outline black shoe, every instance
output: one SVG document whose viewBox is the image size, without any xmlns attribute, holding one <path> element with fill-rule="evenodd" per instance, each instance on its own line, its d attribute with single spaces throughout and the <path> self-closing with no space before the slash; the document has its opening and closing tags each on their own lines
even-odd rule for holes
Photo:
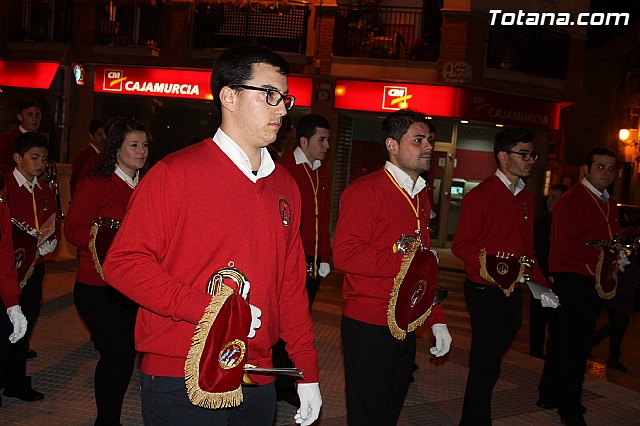
<svg viewBox="0 0 640 426">
<path fill-rule="evenodd" d="M 536 401 L 536 405 L 541 408 L 544 409 L 548 410 L 557 409 L 557 403 L 553 402 L 554 401 L 545 400 L 540 398 Z"/>
<path fill-rule="evenodd" d="M 610 360 L 606 363 L 607 368 L 613 369 L 621 372 L 625 372 L 625 374 L 628 370 L 629 369 L 620 362 L 621 361 L 615 360 Z"/>
<path fill-rule="evenodd" d="M 31 349 L 29 349 L 26 356 L 27 359 L 32 359 L 37 357 L 38 355 L 39 354 L 35 351 Z"/>
<path fill-rule="evenodd" d="M 587 426 L 583 416 L 579 415 L 580 416 L 573 416 L 561 417 L 562 423 L 567 426 Z"/>
<path fill-rule="evenodd" d="M 12 390 L 5 387 L 3 395 L 7 397 L 17 398 L 23 401 L 31 402 L 43 400 L 45 395 L 37 391 L 30 387 L 21 388 Z"/>
</svg>

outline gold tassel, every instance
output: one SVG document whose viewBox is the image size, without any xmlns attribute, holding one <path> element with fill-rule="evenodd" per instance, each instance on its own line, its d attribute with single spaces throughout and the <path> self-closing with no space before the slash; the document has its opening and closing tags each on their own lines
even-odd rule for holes
<svg viewBox="0 0 640 426">
<path fill-rule="evenodd" d="M 91 253 L 95 268 L 99 275 L 104 281 L 104 276 L 103 272 L 97 252 L 95 244 L 95 240 L 96 240 L 99 228 L 99 223 L 93 223 L 90 229 L 90 234 L 92 238 L 90 239 L 89 244 L 89 249 Z"/>
<path fill-rule="evenodd" d="M 37 260 L 40 256 L 37 247 L 36 250 L 36 254 L 33 261 L 23 279 L 19 284 L 20 289 L 22 290 L 26 284 L 28 280 L 32 274 Z"/>
<path fill-rule="evenodd" d="M 603 265 L 604 261 L 604 253 L 602 248 L 600 248 L 599 258 L 596 267 L 596 272 L 595 276 L 596 282 L 596 286 L 597 293 L 599 297 L 606 300 L 615 297 L 617 290 L 617 280 L 616 285 L 613 290 L 608 293 L 605 292 L 601 285 L 600 280 Z"/>
<path fill-rule="evenodd" d="M 200 360 L 207 338 L 210 329 L 215 321 L 220 310 L 226 301 L 234 292 L 229 286 L 221 286 L 220 291 L 213 296 L 195 330 L 185 364 L 185 379 L 187 391 L 190 400 L 193 404 L 204 408 L 213 409 L 236 407 L 240 405 L 243 401 L 242 386 L 240 385 L 234 390 L 219 393 L 202 390 L 199 385 L 199 372 Z"/>
</svg>

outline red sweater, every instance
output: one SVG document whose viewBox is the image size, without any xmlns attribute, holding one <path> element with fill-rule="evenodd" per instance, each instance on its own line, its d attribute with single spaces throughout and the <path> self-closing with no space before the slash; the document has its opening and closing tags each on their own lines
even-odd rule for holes
<svg viewBox="0 0 640 426">
<path fill-rule="evenodd" d="M 0 228 L 0 297 L 5 308 L 19 304 L 20 289 L 17 282 L 17 276 L 15 267 L 14 250 L 11 237 L 12 231 L 9 209 L 4 190 L 0 190 Z"/>
<path fill-rule="evenodd" d="M 98 158 L 98 154 L 95 150 L 92 145 L 88 145 L 75 155 L 72 162 L 72 170 L 70 178 L 70 193 L 72 197 L 75 195 L 77 188 L 79 182 L 87 176 L 94 168 Z"/>
<path fill-rule="evenodd" d="M 535 259 L 534 248 L 533 228 L 535 209 L 535 202 L 531 193 L 525 189 L 521 191 L 515 196 L 497 176 L 493 175 L 483 181 L 467 194 L 462 201 L 462 208 L 452 246 L 452 253 L 464 261 L 468 279 L 477 283 L 487 283 L 480 275 L 480 267 L 479 254 L 481 249 L 485 248 L 488 254 L 494 255 L 498 252 L 506 252 L 514 254 L 518 258 L 525 255 L 531 259 Z M 533 267 L 532 280 L 541 285 L 549 286 L 539 267 Z"/>
<path fill-rule="evenodd" d="M 580 182 L 572 187 L 560 198 L 553 211 L 553 216 L 549 262 L 549 269 L 553 272 L 573 272 L 589 277 L 594 277 L 599 250 L 585 244 L 590 240 L 610 240 L 614 238 L 619 230 L 617 201 L 610 197 L 607 202 L 602 202 Z"/>
<path fill-rule="evenodd" d="M 19 127 L 13 129 L 0 135 L 0 173 L 6 173 L 11 171 L 15 168 L 15 163 L 13 157 L 14 142 L 22 133 Z"/>
<path fill-rule="evenodd" d="M 278 164 L 286 168 L 295 179 L 301 194 L 302 205 L 300 233 L 305 254 L 314 257 L 316 240 L 315 215 L 316 204 L 314 190 L 306 169 L 313 180 L 313 185 L 318 184 L 317 196 L 318 208 L 318 250 L 317 255 L 325 262 L 329 262 L 330 252 L 330 241 L 329 226 L 331 213 L 329 183 L 327 168 L 323 165 L 313 171 L 307 164 L 296 165 L 294 154 L 292 153 L 281 158 Z"/>
<path fill-rule="evenodd" d="M 99 217 L 103 217 L 121 221 L 125 215 L 126 209 L 133 190 L 129 185 L 113 173 L 110 177 L 92 175 L 81 181 L 67 214 L 64 231 L 67 240 L 78 247 L 80 251 L 80 260 L 77 272 L 77 281 L 92 285 L 106 285 L 96 270 L 89 245 L 91 239 L 90 230 L 93 221 Z"/>
<path fill-rule="evenodd" d="M 400 270 L 402 254 L 393 252 L 392 248 L 402 234 L 415 236 L 416 224 L 416 217 L 407 200 L 382 169 L 360 178 L 348 186 L 342 194 L 340 202 L 340 213 L 334 237 L 333 260 L 336 268 L 345 272 L 343 288 L 343 314 L 353 319 L 376 325 L 387 326 L 387 310 L 394 279 Z M 418 195 L 420 202 L 419 212 L 423 244 L 430 246 L 428 227 L 430 207 L 426 191 L 422 190 Z M 446 322 L 441 304 L 435 307 L 428 319 L 429 325 Z M 415 197 L 411 202 L 416 203 Z"/>
<path fill-rule="evenodd" d="M 136 326 L 136 349 L 144 354 L 141 369 L 145 374 L 176 377 L 184 376 L 184 364 L 195 328 L 211 298 L 206 292 L 207 281 L 219 269 L 232 263 L 245 274 L 251 283 L 250 302 L 262 310 L 262 325 L 248 345 L 248 362 L 261 367 L 271 367 L 271 348 L 280 336 L 287 343 L 286 348 L 296 367 L 304 371 L 304 382 L 318 382 L 317 353 L 313 344 L 312 326 L 305 287 L 305 261 L 298 230 L 300 225 L 300 196 L 294 181 L 284 169 L 277 167 L 270 176 L 252 183 L 210 138 L 166 157 L 154 166 L 134 192 L 124 221 L 109 252 L 103 268 L 107 282 L 141 305 Z M 252 376 L 258 384 L 273 381 L 272 376 Z M 281 214 L 290 219 L 285 226 Z"/>
<path fill-rule="evenodd" d="M 33 201 L 31 193 L 23 186 L 19 186 L 13 172 L 10 172 L 5 175 L 7 194 L 7 199 L 11 215 L 20 221 L 26 223 L 33 228 L 36 228 L 33 206 Z M 34 190 L 35 194 L 37 215 L 39 225 L 42 225 L 52 214 L 57 213 L 55 197 L 53 192 L 45 181 L 38 180 L 40 187 L 36 186 Z M 56 231 L 48 240 L 59 239 L 60 233 L 60 223 L 59 216 L 56 217 Z M 35 264 L 44 263 L 44 257 L 39 257 Z"/>
</svg>

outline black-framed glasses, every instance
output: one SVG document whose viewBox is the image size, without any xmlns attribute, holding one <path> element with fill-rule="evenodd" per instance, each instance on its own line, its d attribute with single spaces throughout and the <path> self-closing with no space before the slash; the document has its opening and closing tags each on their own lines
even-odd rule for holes
<svg viewBox="0 0 640 426">
<path fill-rule="evenodd" d="M 530 152 L 526 151 L 522 152 L 512 151 L 510 150 L 505 152 L 520 155 L 523 161 L 529 161 L 527 160 L 532 159 L 535 161 L 538 159 L 539 155 L 537 152 Z"/>
<path fill-rule="evenodd" d="M 293 95 L 280 93 L 278 90 L 270 88 L 259 87 L 241 84 L 235 84 L 228 87 L 235 90 L 240 89 L 252 90 L 256 91 L 260 91 L 265 93 L 265 99 L 268 105 L 273 106 L 278 106 L 280 102 L 284 101 L 284 105 L 287 110 L 289 110 L 293 108 L 295 102 L 295 98 Z"/>
</svg>

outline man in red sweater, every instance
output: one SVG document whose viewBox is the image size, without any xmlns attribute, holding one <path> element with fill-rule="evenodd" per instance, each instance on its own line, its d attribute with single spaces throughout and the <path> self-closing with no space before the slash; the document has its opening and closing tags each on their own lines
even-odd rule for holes
<svg viewBox="0 0 640 426">
<path fill-rule="evenodd" d="M 6 201 L 5 184 L 4 177 L 0 173 L 0 298 L 6 310 L 0 312 L 0 378 L 6 374 L 6 369 L 10 367 L 14 344 L 25 335 L 28 324 L 19 304 L 20 289 L 17 282 L 17 276 L 15 266 L 14 251 L 11 237 L 12 233 L 9 209 Z M 2 405 L 2 400 L 0 396 L 0 408 Z"/>
<path fill-rule="evenodd" d="M 554 288 L 563 302 L 558 311 L 557 325 L 552 328 L 548 343 L 548 352 L 540 384 L 538 406 L 549 409 L 556 409 L 566 425 L 585 425 L 584 414 L 585 410 L 581 403 L 581 395 L 587 359 L 590 351 L 597 318 L 601 310 L 603 302 L 596 289 L 595 273 L 600 250 L 585 243 L 591 240 L 612 240 L 619 231 L 617 203 L 606 190 L 614 182 L 616 171 L 616 154 L 612 151 L 600 146 L 589 153 L 584 170 L 584 178 L 568 190 L 558 201 L 553 211 L 549 268 L 554 278 Z"/>
<path fill-rule="evenodd" d="M 293 105 L 294 97 L 288 94 L 288 63 L 279 55 L 265 48 L 245 45 L 226 50 L 215 63 L 211 81 L 214 102 L 221 114 L 221 125 L 214 136 L 166 157 L 150 170 L 132 195 L 127 213 L 103 265 L 106 282 L 140 305 L 135 331 L 136 349 L 142 353 L 141 386 L 145 422 L 152 424 L 272 425 L 276 404 L 273 376 L 251 375 L 251 380 L 259 385 L 243 387 L 243 402 L 239 407 L 216 410 L 202 408 L 190 403 L 185 384 L 185 363 L 195 329 L 211 299 L 206 290 L 209 279 L 220 269 L 232 266 L 242 271 L 250 282 L 250 303 L 262 311 L 262 326 L 248 335 L 247 363 L 260 367 L 271 367 L 271 348 L 281 337 L 296 367 L 304 372 L 304 379 L 296 386 L 302 404 L 295 417 L 297 423 L 308 426 L 318 418 L 321 402 L 318 380 L 317 359 L 305 287 L 305 260 L 299 233 L 301 202 L 296 183 L 289 173 L 274 164 L 266 148 L 276 137 L 282 118 Z"/>
<path fill-rule="evenodd" d="M 483 248 L 489 256 L 509 252 L 518 260 L 522 255 L 535 260 L 533 228 L 535 207 L 533 195 L 526 189 L 523 179 L 530 175 L 538 155 L 534 150 L 533 134 L 525 128 L 505 128 L 495 136 L 494 156 L 498 168 L 494 174 L 483 181 L 463 198 L 461 212 L 452 247 L 452 253 L 464 261 L 467 278 L 464 284 L 464 291 L 472 329 L 472 340 L 469 359 L 469 370 L 460 425 L 491 425 L 492 391 L 499 377 L 502 357 L 511 344 L 520 327 L 522 319 L 522 302 L 519 282 L 508 297 L 501 287 L 491 283 L 482 277 L 480 255 Z M 557 297 L 548 289 L 541 298 L 543 306 L 557 307 Z M 548 288 L 547 282 L 539 268 L 534 268 L 532 280 Z"/>
<path fill-rule="evenodd" d="M 334 239 L 333 259 L 336 267 L 345 272 L 343 291 L 344 302 L 341 329 L 344 358 L 348 425 L 396 425 L 412 375 L 416 352 L 416 332 L 409 332 L 404 340 L 398 340 L 392 335 L 388 325 L 387 312 L 394 281 L 401 269 L 403 254 L 394 252 L 393 246 L 403 235 L 420 236 L 425 247 L 429 248 L 430 242 L 428 229 L 430 206 L 425 189 L 426 184 L 419 174 L 429 169 L 433 147 L 429 141 L 430 131 L 423 114 L 413 111 L 402 110 L 389 115 L 383 123 L 383 132 L 389 157 L 383 169 L 360 178 L 348 186 L 341 196 L 339 217 Z M 451 337 L 446 326 L 442 304 L 437 304 L 427 319 L 436 339 L 436 345 L 430 352 L 436 356 L 444 356 L 450 349 Z"/>
<path fill-rule="evenodd" d="M 329 181 L 327 167 L 322 162 L 325 158 L 329 148 L 330 124 L 322 115 L 308 114 L 300 119 L 296 127 L 296 134 L 297 146 L 294 152 L 281 158 L 279 163 L 291 172 L 298 185 L 302 199 L 302 213 L 300 233 L 306 258 L 307 270 L 306 287 L 309 299 L 310 308 L 319 288 L 321 278 L 327 276 L 330 271 L 329 257 L 330 253 L 330 241 L 329 226 L 331 209 L 330 200 Z"/>
<path fill-rule="evenodd" d="M 13 158 L 16 165 L 12 173 L 6 175 L 7 200 L 11 216 L 39 232 L 46 232 L 45 228 L 57 213 L 54 193 L 46 183 L 37 178 L 43 174 L 48 154 L 48 143 L 43 136 L 33 132 L 26 132 L 15 140 Z M 4 380 L 4 396 L 13 397 L 26 401 L 36 401 L 44 398 L 43 394 L 33 389 L 31 385 L 31 377 L 26 376 L 26 363 L 28 348 L 28 341 L 40 311 L 42 295 L 42 287 L 45 274 L 44 257 L 56 249 L 59 232 L 59 221 L 55 220 L 55 229 L 50 237 L 43 241 L 38 248 L 39 257 L 31 275 L 23 286 L 20 298 L 20 304 L 29 324 L 25 338 L 16 343 L 11 358 L 12 366 L 7 369 Z"/>
<path fill-rule="evenodd" d="M 100 120 L 92 120 L 89 125 L 89 133 L 90 143 L 75 155 L 72 162 L 72 170 L 70 178 L 70 193 L 72 197 L 75 194 L 78 183 L 92 171 L 95 166 L 99 155 L 106 147 L 107 139 L 105 131 L 105 123 Z"/>
<path fill-rule="evenodd" d="M 13 150 L 15 141 L 17 137 L 26 132 L 37 132 L 40 126 L 42 117 L 40 104 L 35 100 L 30 98 L 23 98 L 20 102 L 18 107 L 16 116 L 20 124 L 14 129 L 0 135 L 0 173 L 6 173 L 13 169 L 15 165 L 13 158 Z"/>
</svg>

